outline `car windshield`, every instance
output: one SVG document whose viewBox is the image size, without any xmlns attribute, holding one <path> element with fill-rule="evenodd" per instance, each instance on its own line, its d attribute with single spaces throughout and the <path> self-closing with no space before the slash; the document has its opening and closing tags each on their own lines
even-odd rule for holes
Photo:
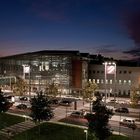
<svg viewBox="0 0 140 140">
<path fill-rule="evenodd" d="M 70 101 L 61 101 L 64 103 L 70 103 Z"/>
</svg>

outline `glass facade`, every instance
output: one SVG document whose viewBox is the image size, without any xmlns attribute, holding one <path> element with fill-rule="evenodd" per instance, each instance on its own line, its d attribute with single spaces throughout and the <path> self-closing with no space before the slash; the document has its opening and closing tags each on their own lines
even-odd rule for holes
<svg viewBox="0 0 140 140">
<path fill-rule="evenodd" d="M 24 79 L 30 85 L 31 91 L 35 89 L 36 90 L 44 90 L 47 84 L 54 83 L 58 84 L 64 94 L 68 94 L 73 89 L 72 80 L 72 61 L 80 59 L 80 56 L 78 51 L 70 52 L 64 52 L 62 51 L 56 52 L 43 51 L 41 52 L 30 53 L 2 58 L 0 60 L 1 69 L 0 67 L 1 80 L 3 76 L 11 76 L 20 77 Z M 84 75 L 86 71 L 84 67 Z"/>
</svg>

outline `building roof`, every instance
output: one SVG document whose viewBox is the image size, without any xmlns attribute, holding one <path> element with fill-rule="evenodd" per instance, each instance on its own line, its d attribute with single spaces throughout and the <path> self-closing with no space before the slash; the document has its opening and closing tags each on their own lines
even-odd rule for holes
<svg viewBox="0 0 140 140">
<path fill-rule="evenodd" d="M 25 59 L 23 58 L 27 59 L 26 58 L 31 56 L 32 57 L 38 56 L 53 55 L 57 55 L 72 56 L 80 56 L 80 55 L 79 51 L 69 50 L 41 50 L 43 51 L 31 52 L 20 54 L 14 55 L 2 57 L 0 59 L 8 59 L 12 58 L 21 59 L 19 58 Z"/>
</svg>

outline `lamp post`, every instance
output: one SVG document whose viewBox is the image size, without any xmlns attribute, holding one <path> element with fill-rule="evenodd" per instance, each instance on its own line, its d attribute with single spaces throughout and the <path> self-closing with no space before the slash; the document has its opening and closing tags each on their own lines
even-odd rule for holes
<svg viewBox="0 0 140 140">
<path fill-rule="evenodd" d="M 28 116 L 24 115 L 23 116 L 26 122 L 26 117 Z"/>
<path fill-rule="evenodd" d="M 68 109 L 67 111 L 68 103 L 66 103 L 66 117 L 67 119 L 67 115 Z"/>
<path fill-rule="evenodd" d="M 11 76 L 9 77 L 10 89 L 11 91 L 12 89 L 12 83 L 11 85 L 12 81 Z"/>
<path fill-rule="evenodd" d="M 31 66 L 29 64 L 28 68 L 29 66 L 29 96 L 31 99 Z"/>
<path fill-rule="evenodd" d="M 106 87 L 106 83 L 107 77 L 106 72 L 107 62 L 104 63 L 105 67 L 105 72 L 104 77 L 105 89 L 105 103 L 106 105 L 106 100 L 107 96 L 106 93 L 107 95 L 106 89 L 107 91 Z"/>
<path fill-rule="evenodd" d="M 88 132 L 85 128 L 84 132 L 86 135 L 86 140 L 88 140 Z"/>
<path fill-rule="evenodd" d="M 119 136 L 121 131 L 121 126 L 119 122 Z M 120 113 L 120 122 L 121 120 L 121 111 Z"/>
<path fill-rule="evenodd" d="M 26 120 L 27 116 L 25 115 L 23 115 L 23 116 L 25 120 L 26 123 Z M 27 140 L 27 132 L 25 132 L 25 136 L 26 140 Z"/>
</svg>

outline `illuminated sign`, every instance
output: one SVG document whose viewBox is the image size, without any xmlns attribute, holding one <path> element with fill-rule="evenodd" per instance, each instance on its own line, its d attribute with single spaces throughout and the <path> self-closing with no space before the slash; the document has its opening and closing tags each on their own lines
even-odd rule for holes
<svg viewBox="0 0 140 140">
<path fill-rule="evenodd" d="M 115 74 L 115 66 L 111 65 L 107 66 L 106 67 L 106 74 Z"/>
</svg>

